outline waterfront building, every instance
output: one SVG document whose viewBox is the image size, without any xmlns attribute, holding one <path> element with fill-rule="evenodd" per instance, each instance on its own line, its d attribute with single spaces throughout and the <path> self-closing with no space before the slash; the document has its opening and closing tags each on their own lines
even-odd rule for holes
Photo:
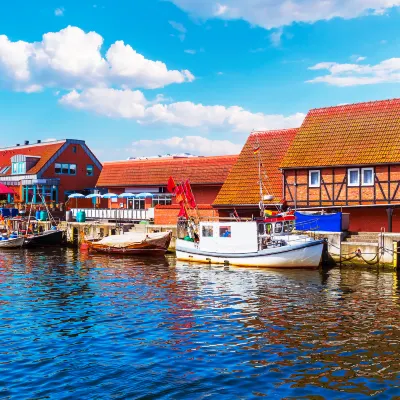
<svg viewBox="0 0 400 400">
<path fill-rule="evenodd" d="M 288 129 L 284 130 L 263 131 L 251 133 L 244 147 L 214 202 L 213 206 L 218 210 L 221 216 L 233 216 L 234 213 L 242 217 L 259 216 L 260 211 L 259 207 L 260 199 L 260 185 L 259 164 L 263 186 L 263 194 L 272 196 L 272 200 L 265 200 L 264 202 L 267 208 L 275 209 L 282 201 L 283 190 L 282 175 L 279 167 L 287 151 L 297 132 L 297 129 Z"/>
<path fill-rule="evenodd" d="M 176 204 L 172 195 L 167 189 L 168 178 L 173 177 L 176 183 L 189 180 L 200 211 L 204 215 L 216 215 L 215 210 L 211 207 L 229 172 L 237 159 L 237 155 L 202 157 L 184 155 L 147 158 L 133 159 L 122 161 L 105 162 L 97 184 L 98 188 L 112 193 L 119 194 L 127 192 L 135 194 L 148 193 L 152 195 L 145 198 L 124 199 L 114 198 L 109 200 L 109 208 L 114 209 L 145 210 L 154 210 L 154 222 L 161 224 L 175 224 L 180 207 Z M 138 213 L 138 216 L 145 215 L 144 219 L 152 219 L 153 215 L 149 214 Z"/>
<path fill-rule="evenodd" d="M 41 204 L 43 199 L 47 202 L 62 203 L 66 201 L 68 194 L 75 192 L 90 193 L 94 189 L 102 168 L 101 164 L 83 140 L 64 139 L 60 140 L 45 142 L 38 141 L 32 145 L 27 141 L 22 145 L 0 149 L 0 182 L 13 190 L 15 195 L 8 195 L 8 203 L 26 203 Z"/>
<path fill-rule="evenodd" d="M 400 184 L 400 98 L 391 100 L 378 101 L 315 109 L 309 112 L 291 144 L 281 166 L 283 173 L 283 195 L 292 206 L 302 209 L 334 211 L 341 210 L 350 214 L 350 231 L 361 231 L 378 232 L 382 229 L 400 231 Z"/>
</svg>

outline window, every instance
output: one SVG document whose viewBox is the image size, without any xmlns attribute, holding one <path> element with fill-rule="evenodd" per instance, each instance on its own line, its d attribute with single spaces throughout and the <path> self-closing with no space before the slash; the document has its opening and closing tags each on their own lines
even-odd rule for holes
<svg viewBox="0 0 400 400">
<path fill-rule="evenodd" d="M 202 230 L 202 237 L 213 237 L 213 226 L 203 225 Z"/>
<path fill-rule="evenodd" d="M 348 186 L 359 186 L 360 184 L 360 172 L 358 168 L 354 168 L 352 169 L 348 169 Z"/>
<path fill-rule="evenodd" d="M 73 153 L 76 153 L 77 151 L 77 146 L 73 146 L 72 149 Z"/>
<path fill-rule="evenodd" d="M 320 187 L 320 171 L 318 170 L 310 170 L 309 173 L 309 187 Z"/>
<path fill-rule="evenodd" d="M 8 166 L 3 168 L 2 168 L 0 172 L 0 174 L 4 174 L 8 172 L 8 170 L 12 167 Z"/>
<path fill-rule="evenodd" d="M 158 196 L 154 196 L 152 199 L 152 207 L 154 207 L 158 205 L 171 205 L 172 203 L 172 197 L 170 196 L 164 195 L 160 195 Z"/>
<path fill-rule="evenodd" d="M 283 226 L 283 231 L 284 233 L 288 233 L 290 230 L 290 225 L 289 221 L 284 221 Z"/>
<path fill-rule="evenodd" d="M 231 237 L 231 227 L 229 226 L 221 226 L 220 229 L 220 237 L 224 237 L 229 238 Z"/>
<path fill-rule="evenodd" d="M 275 233 L 282 233 L 282 224 L 283 226 L 282 222 L 278 222 L 276 223 L 275 224 Z"/>
<path fill-rule="evenodd" d="M 144 210 L 145 208 L 145 199 L 135 199 L 134 202 L 134 209 L 140 210 Z"/>
<path fill-rule="evenodd" d="M 76 175 L 77 167 L 77 165 L 75 164 L 59 163 L 55 163 L 55 173 L 58 174 L 72 175 Z"/>
<path fill-rule="evenodd" d="M 264 224 L 258 224 L 258 234 L 260 235 L 264 235 L 265 233 L 265 228 Z"/>
<path fill-rule="evenodd" d="M 93 165 L 87 165 L 87 167 L 86 172 L 87 176 L 93 176 L 94 173 L 94 169 Z"/>
<path fill-rule="evenodd" d="M 167 193 L 167 188 L 165 187 L 159 187 L 159 193 Z"/>
<path fill-rule="evenodd" d="M 374 169 L 372 168 L 363 168 L 362 171 L 362 185 L 365 186 L 372 186 L 374 183 Z"/>
<path fill-rule="evenodd" d="M 26 173 L 26 162 L 13 162 L 12 165 L 12 174 L 22 174 Z"/>
<path fill-rule="evenodd" d="M 266 225 L 265 223 L 266 232 L 267 234 L 271 234 L 272 230 L 272 224 L 268 223 Z"/>
</svg>

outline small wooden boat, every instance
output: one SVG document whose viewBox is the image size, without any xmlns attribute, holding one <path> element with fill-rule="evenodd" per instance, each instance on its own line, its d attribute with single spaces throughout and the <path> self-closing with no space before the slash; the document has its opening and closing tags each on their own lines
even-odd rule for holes
<svg viewBox="0 0 400 400">
<path fill-rule="evenodd" d="M 46 246 L 61 245 L 63 238 L 63 231 L 57 230 L 49 230 L 41 233 L 30 235 L 27 236 L 24 245 L 26 247 L 37 247 Z"/>
<path fill-rule="evenodd" d="M 0 240 L 0 249 L 4 249 L 19 248 L 23 246 L 25 238 L 23 237 L 18 237 L 14 238 L 9 238 L 5 240 Z"/>
<path fill-rule="evenodd" d="M 89 245 L 89 249 L 97 252 L 113 254 L 138 255 L 149 255 L 151 256 L 162 255 L 166 253 L 169 247 L 172 237 L 172 231 L 156 233 L 130 233 L 122 235 L 114 235 L 108 236 L 98 241 L 85 241 Z"/>
</svg>

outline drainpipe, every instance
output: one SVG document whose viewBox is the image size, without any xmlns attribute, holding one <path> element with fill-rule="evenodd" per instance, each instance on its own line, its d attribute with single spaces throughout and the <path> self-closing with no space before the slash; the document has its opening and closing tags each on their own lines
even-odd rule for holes
<svg viewBox="0 0 400 400">
<path fill-rule="evenodd" d="M 394 211 L 392 207 L 390 207 L 386 209 L 387 214 L 388 218 L 388 232 L 392 233 L 392 227 L 393 211 Z"/>
</svg>

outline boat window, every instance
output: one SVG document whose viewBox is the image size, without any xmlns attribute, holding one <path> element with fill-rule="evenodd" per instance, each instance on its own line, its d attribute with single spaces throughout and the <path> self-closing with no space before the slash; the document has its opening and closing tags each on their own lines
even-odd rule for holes
<svg viewBox="0 0 400 400">
<path fill-rule="evenodd" d="M 265 229 L 264 224 L 258 224 L 258 233 L 259 235 L 263 235 L 265 233 L 264 229 L 264 227 Z"/>
<path fill-rule="evenodd" d="M 289 232 L 292 232 L 294 229 L 294 221 L 289 221 Z"/>
<path fill-rule="evenodd" d="M 283 226 L 283 232 L 285 233 L 289 232 L 289 221 L 284 221 Z"/>
<path fill-rule="evenodd" d="M 271 223 L 267 223 L 266 225 L 265 223 L 265 230 L 267 234 L 271 234 L 273 230 L 272 228 L 272 224 Z"/>
<path fill-rule="evenodd" d="M 282 231 L 282 222 L 279 222 L 275 223 L 275 233 L 281 233 Z"/>
<path fill-rule="evenodd" d="M 202 236 L 205 237 L 213 237 L 213 226 L 203 225 L 202 230 Z"/>
<path fill-rule="evenodd" d="M 231 227 L 229 226 L 221 226 L 220 229 L 220 237 L 226 237 L 230 238 L 231 236 Z"/>
</svg>

